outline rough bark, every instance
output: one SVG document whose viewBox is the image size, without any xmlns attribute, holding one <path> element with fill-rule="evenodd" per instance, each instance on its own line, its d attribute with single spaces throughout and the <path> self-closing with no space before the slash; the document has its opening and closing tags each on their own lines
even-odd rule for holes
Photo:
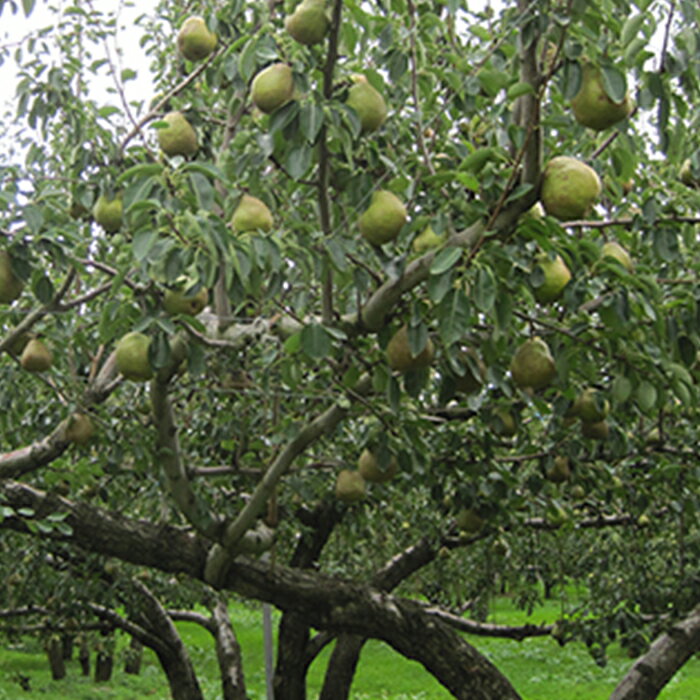
<svg viewBox="0 0 700 700">
<path fill-rule="evenodd" d="M 248 700 L 243 670 L 241 649 L 232 626 L 225 600 L 218 599 L 212 610 L 212 624 L 216 647 L 216 651 L 222 682 L 223 700 Z"/>
<path fill-rule="evenodd" d="M 350 697 L 350 691 L 362 648 L 367 640 L 361 636 L 344 634 L 337 638 L 324 679 L 322 690 L 319 696 L 319 700 L 341 700 Z"/>
<path fill-rule="evenodd" d="M 99 650 L 96 655 L 94 678 L 95 682 L 108 682 L 111 678 L 113 667 L 113 654 L 108 651 Z"/>
<path fill-rule="evenodd" d="M 81 670 L 83 676 L 90 676 L 90 654 L 89 643 L 86 635 L 81 635 L 79 642 L 78 660 Z"/>
<path fill-rule="evenodd" d="M 56 635 L 52 635 L 46 642 L 46 651 L 51 673 L 52 680 L 62 680 L 66 675 L 65 660 L 63 654 L 63 645 L 60 637 Z"/>
<path fill-rule="evenodd" d="M 274 691 L 276 700 L 306 700 L 306 677 L 309 666 L 315 656 L 309 654 L 308 647 L 310 633 L 308 625 L 304 618 L 291 611 L 282 615 L 279 625 L 277 661 L 274 676 Z M 298 542 L 290 562 L 296 568 L 309 569 L 317 560 L 335 526 L 343 518 L 344 510 L 336 507 L 335 501 L 322 502 L 314 511 L 300 510 L 297 514 L 302 524 L 311 529 Z"/>
<path fill-rule="evenodd" d="M 403 655 L 419 662 L 456 697 L 474 700 L 511 699 L 520 697 L 505 677 L 484 657 L 446 624 L 436 619 L 414 602 L 389 595 L 367 585 L 277 565 L 273 567 L 239 556 L 221 586 L 249 598 L 271 603 L 284 612 L 293 611 L 304 617 L 310 626 L 335 633 L 349 633 L 383 640 Z M 206 558 L 206 542 L 196 535 L 176 528 L 138 521 L 86 504 L 77 504 L 17 482 L 7 482 L 0 485 L 0 503 L 16 508 L 30 507 L 43 518 L 53 511 L 66 513 L 65 521 L 72 529 L 71 534 L 53 533 L 51 538 L 134 563 L 171 572 L 181 572 L 203 581 Z M 0 526 L 31 534 L 21 517 L 4 519 Z"/>
<path fill-rule="evenodd" d="M 697 607 L 684 619 L 675 624 L 653 642 L 648 652 L 636 660 L 628 672 L 612 693 L 609 700 L 651 700 L 657 696 L 673 676 L 700 647 L 700 607 Z"/>
</svg>

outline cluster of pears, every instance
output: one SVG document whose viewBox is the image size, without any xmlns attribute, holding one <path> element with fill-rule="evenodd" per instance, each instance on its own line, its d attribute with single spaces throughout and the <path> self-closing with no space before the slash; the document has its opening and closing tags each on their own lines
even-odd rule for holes
<svg viewBox="0 0 700 700">
<path fill-rule="evenodd" d="M 22 281 L 15 273 L 12 266 L 12 259 L 7 250 L 0 250 L 0 303 L 9 304 L 13 302 L 21 295 L 24 285 Z"/>
<path fill-rule="evenodd" d="M 121 195 L 119 194 L 112 196 L 101 194 L 94 204 L 92 212 L 94 220 L 109 234 L 118 232 L 121 228 L 123 221 L 123 204 Z"/>
<path fill-rule="evenodd" d="M 609 401 L 605 398 L 601 392 L 593 388 L 587 388 L 576 399 L 568 414 L 570 418 L 579 418 L 581 422 L 581 432 L 584 437 L 599 440 L 605 440 L 609 435 L 609 425 L 606 419 L 609 413 L 610 407 Z"/>
<path fill-rule="evenodd" d="M 337 499 L 346 503 L 353 503 L 365 499 L 367 488 L 367 482 L 381 484 L 391 481 L 398 472 L 398 462 L 395 456 L 391 455 L 387 464 L 384 466 L 372 450 L 365 448 L 360 455 L 356 470 L 350 469 L 343 469 L 337 475 L 335 485 L 335 494 Z"/>
</svg>

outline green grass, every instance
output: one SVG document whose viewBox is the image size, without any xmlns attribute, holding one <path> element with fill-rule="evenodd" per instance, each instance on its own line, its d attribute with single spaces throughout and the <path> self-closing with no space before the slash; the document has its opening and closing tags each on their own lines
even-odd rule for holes
<svg viewBox="0 0 700 700">
<path fill-rule="evenodd" d="M 631 663 L 620 649 L 611 648 L 609 664 L 603 669 L 595 664 L 582 644 L 574 643 L 561 648 L 553 639 L 539 638 L 517 641 L 470 637 L 470 641 L 489 657 L 509 678 L 525 700 L 605 700 Z M 165 700 L 169 697 L 166 681 L 152 652 L 146 652 L 141 675 L 137 677 L 124 674 L 122 659 L 118 659 L 112 682 L 99 685 L 81 676 L 77 662 L 69 662 L 67 679 L 52 682 L 43 653 L 32 643 L 21 648 L 0 650 L 0 700 L 66 700 L 135 700 L 142 698 Z M 352 700 L 445 700 L 451 697 L 419 664 L 404 659 L 383 643 L 371 641 L 364 647 L 352 690 Z M 232 619 L 243 650 L 246 678 L 252 700 L 264 700 L 264 673 L 262 649 L 262 616 L 259 608 L 236 606 L 232 609 Z M 218 675 L 211 639 L 206 631 L 190 622 L 177 625 L 188 646 L 207 700 L 220 698 Z M 677 675 L 660 696 L 663 700 L 696 700 L 700 695 L 700 661 L 694 658 Z M 495 608 L 493 620 L 500 623 L 549 622 L 558 616 L 557 604 L 546 604 L 529 617 L 502 598 Z M 309 675 L 309 698 L 317 697 L 330 652 L 330 646 L 312 665 Z M 17 673 L 31 677 L 31 692 L 22 691 L 16 680 Z"/>
</svg>

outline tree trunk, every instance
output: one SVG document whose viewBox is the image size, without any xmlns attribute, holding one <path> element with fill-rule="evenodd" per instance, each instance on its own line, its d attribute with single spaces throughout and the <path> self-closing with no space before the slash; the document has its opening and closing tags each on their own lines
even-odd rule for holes
<svg viewBox="0 0 700 700">
<path fill-rule="evenodd" d="M 95 682 L 108 682 L 111 678 L 113 667 L 113 654 L 111 651 L 103 650 L 98 650 L 96 654 L 95 663 L 95 671 L 94 678 Z"/>
<path fill-rule="evenodd" d="M 612 693 L 609 700 L 651 700 L 657 697 L 661 691 L 673 676 L 700 647 L 700 607 L 693 610 L 686 618 L 678 622 L 654 641 L 646 654 L 637 659 L 628 672 Z"/>
<path fill-rule="evenodd" d="M 139 675 L 140 673 L 143 655 L 143 644 L 137 638 L 132 636 L 130 642 L 129 646 L 126 652 L 125 669 L 124 667 L 125 673 L 133 675 Z"/>
<path fill-rule="evenodd" d="M 245 597 L 270 603 L 282 611 L 298 613 L 308 625 L 334 634 L 349 633 L 384 640 L 400 653 L 423 664 L 430 673 L 459 699 L 480 700 L 512 700 L 520 697 L 505 677 L 481 654 L 445 623 L 438 620 L 416 602 L 383 593 L 379 588 L 313 572 L 294 569 L 278 564 L 273 566 L 244 557 L 237 557 L 222 583 L 221 588 L 233 591 Z M 71 528 L 70 534 L 52 533 L 52 539 L 144 566 L 150 566 L 169 572 L 186 574 L 206 582 L 206 558 L 211 544 L 199 535 L 171 526 L 137 520 L 84 503 L 75 503 L 54 494 L 48 494 L 26 484 L 6 480 L 0 483 L 0 504 L 15 508 L 32 507 L 41 518 L 55 512 L 65 513 L 65 521 Z M 0 527 L 13 529 L 28 535 L 33 535 L 22 518 L 9 517 L 0 522 Z M 197 685 L 197 695 L 177 696 L 183 700 L 202 697 Z"/>
<path fill-rule="evenodd" d="M 71 634 L 63 634 L 61 637 L 62 646 L 63 650 L 63 656 L 64 660 L 71 660 L 73 655 L 74 640 L 74 636 Z"/>
<path fill-rule="evenodd" d="M 86 635 L 81 635 L 79 642 L 78 660 L 81 667 L 82 676 L 90 676 L 90 653 L 88 640 Z"/>
<path fill-rule="evenodd" d="M 309 639 L 309 627 L 304 618 L 292 612 L 288 612 L 283 615 L 279 623 L 277 660 L 274 677 L 274 700 L 306 700 L 306 675 L 310 661 L 307 657 L 306 649 Z"/>
<path fill-rule="evenodd" d="M 222 681 L 223 695 L 223 700 L 248 700 L 245 683 L 242 661 L 241 649 L 232 626 L 225 600 L 219 598 L 212 610 L 213 629 L 216 645 L 216 652 Z"/>
<path fill-rule="evenodd" d="M 66 671 L 65 662 L 63 654 L 63 645 L 60 636 L 56 635 L 51 635 L 48 639 L 45 646 L 50 668 L 51 674 L 53 680 L 62 680 L 66 675 Z"/>
<path fill-rule="evenodd" d="M 327 668 L 322 689 L 319 700 L 345 700 L 350 697 L 350 690 L 362 648 L 366 640 L 358 635 L 340 635 L 337 640 Z"/>
</svg>

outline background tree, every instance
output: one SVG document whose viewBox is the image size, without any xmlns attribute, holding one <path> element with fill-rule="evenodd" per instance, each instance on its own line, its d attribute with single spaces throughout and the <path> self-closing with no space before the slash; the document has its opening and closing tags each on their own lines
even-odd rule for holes
<svg viewBox="0 0 700 700">
<path fill-rule="evenodd" d="M 578 596 L 563 603 L 558 639 L 583 638 L 602 663 L 609 641 L 620 638 L 634 652 L 697 605 L 696 411 L 698 158 L 695 150 L 698 8 L 690 2 L 525 2 L 474 12 L 464 3 L 353 3 L 190 6 L 218 37 L 203 36 L 204 57 L 178 54 L 178 31 L 187 16 L 180 3 L 165 0 L 137 22 L 158 97 L 149 105 L 128 95 L 134 68 L 104 49 L 114 22 L 90 2 L 64 8 L 52 31 L 19 47 L 16 112 L 5 124 L 23 153 L 2 164 L 2 385 L 1 524 L 30 537 L 186 576 L 282 609 L 277 679 L 280 697 L 305 697 L 305 670 L 322 646 L 338 639 L 324 694 L 346 697 L 363 638 L 379 638 L 422 664 L 458 698 L 519 697 L 507 679 L 456 632 L 453 611 L 467 607 L 483 621 L 491 597 L 505 588 L 527 607 L 546 589 L 559 597 L 574 583 Z M 100 104 L 89 91 L 91 74 L 111 76 L 116 103 Z M 358 480 L 355 469 L 364 449 L 376 459 L 370 484 Z M 695 647 L 690 634 L 665 668 L 676 669 Z M 298 32 L 301 12 L 315 16 L 313 33 Z M 481 626 L 480 631 L 520 636 L 543 630 L 499 630 Z M 581 108 L 590 94 L 616 117 L 601 120 L 599 102 Z M 48 352 L 24 352 L 30 339 L 40 340 Z M 542 195 L 547 216 L 531 208 Z M 340 472 L 352 488 L 335 488 Z"/>
</svg>

